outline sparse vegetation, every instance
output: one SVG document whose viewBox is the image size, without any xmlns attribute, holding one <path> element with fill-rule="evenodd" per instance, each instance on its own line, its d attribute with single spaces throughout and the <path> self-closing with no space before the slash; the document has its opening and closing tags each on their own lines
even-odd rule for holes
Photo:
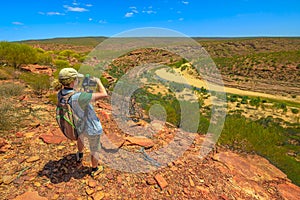
<svg viewBox="0 0 300 200">
<path fill-rule="evenodd" d="M 13 128 L 17 129 L 22 121 L 22 116 L 21 111 L 22 113 L 23 108 L 17 107 L 15 101 L 11 101 L 11 97 L 16 97 L 22 94 L 24 89 L 25 88 L 21 85 L 10 82 L 9 83 L 5 83 L 0 85 L 0 93 L 1 97 L 0 102 L 0 131 L 9 130 Z"/>
<path fill-rule="evenodd" d="M 261 102 L 261 101 L 260 97 L 256 97 L 258 98 L 251 98 L 250 103 L 251 106 L 259 107 Z"/>
<path fill-rule="evenodd" d="M 287 155 L 288 150 L 293 150 L 299 153 L 300 149 L 299 146 L 297 147 L 289 145 L 288 142 L 290 138 L 296 138 L 299 142 L 300 138 L 300 135 L 291 134 L 288 129 L 283 128 L 277 124 L 273 118 L 260 119 L 259 121 L 252 121 L 240 115 L 229 115 L 226 119 L 222 133 L 219 139 L 219 143 L 227 146 L 233 149 L 238 149 L 249 153 L 254 152 L 265 157 L 282 170 L 284 171 L 293 182 L 299 185 L 300 183 L 300 175 L 299 171 L 300 167 L 300 163 L 294 158 Z M 297 130 L 299 131 L 299 126 Z"/>
<path fill-rule="evenodd" d="M 0 90 L 0 94 L 2 98 L 8 98 L 13 96 L 17 96 L 21 95 L 24 89 L 24 87 L 23 86 L 19 84 L 15 84 L 11 82 L 9 82 L 1 84 Z"/>
<path fill-rule="evenodd" d="M 47 92 L 50 88 L 50 78 L 48 75 L 42 74 L 34 74 L 26 72 L 24 72 L 20 75 L 20 79 L 24 81 L 25 83 L 29 84 L 37 95 L 41 95 L 45 92 Z"/>
<path fill-rule="evenodd" d="M 183 58 L 184 59 L 182 59 L 175 63 L 170 65 L 172 67 L 179 68 L 184 64 L 189 62 L 187 60 Z"/>
<path fill-rule="evenodd" d="M 51 64 L 52 60 L 50 56 L 50 55 L 45 54 L 37 49 L 25 44 L 16 43 L 4 42 L 0 42 L 0 64 L 5 65 L 12 66 L 17 69 L 20 68 L 22 64 L 33 64 L 37 63 L 42 64 Z"/>
<path fill-rule="evenodd" d="M 252 153 L 256 153 L 265 157 L 286 173 L 293 182 L 300 185 L 300 165 L 296 158 L 287 154 L 291 151 L 298 155 L 300 151 L 299 146 L 299 104 L 295 101 L 300 91 L 287 91 L 287 97 L 293 97 L 293 102 L 281 99 L 277 100 L 251 96 L 232 94 L 227 95 L 228 104 L 233 105 L 226 119 L 219 143 L 232 149 Z M 287 39 L 264 38 L 259 39 L 222 40 L 210 41 L 198 40 L 210 54 L 223 75 L 239 85 L 250 83 L 253 79 L 258 80 L 283 82 L 298 87 L 300 62 L 300 39 Z M 50 45 L 52 52 L 40 48 L 36 49 L 24 44 L 0 42 L 0 80 L 16 78 L 10 70 L 19 68 L 22 64 L 35 63 L 49 65 L 54 58 L 53 66 L 57 70 L 53 77 L 57 77 L 59 70 L 65 67 L 72 67 L 79 69 L 81 63 L 86 58 L 87 52 L 71 50 L 69 44 L 76 45 L 85 45 L 84 50 L 90 50 L 105 38 L 89 38 L 81 40 L 69 39 L 57 39 L 53 41 L 60 43 L 59 48 L 49 40 L 40 41 L 39 44 Z M 152 105 L 158 104 L 164 107 L 167 115 L 167 121 L 178 127 L 180 125 L 181 109 L 180 105 L 173 92 L 180 92 L 185 89 L 184 84 L 172 83 L 174 90 L 167 88 L 165 93 L 160 91 L 154 94 L 145 88 L 137 90 L 134 95 L 139 106 L 147 115 Z M 113 77 L 119 79 L 129 70 L 139 64 L 136 60 L 147 62 L 147 53 L 160 54 L 162 52 L 147 49 L 145 54 L 134 54 L 132 61 L 125 56 L 123 60 L 118 60 L 111 64 L 107 72 Z M 10 101 L 2 98 L 0 108 L 1 130 L 8 130 L 14 128 L 10 124 L 19 122 L 21 115 L 16 117 L 15 113 L 22 113 L 22 108 L 18 108 Z M 38 96 L 50 89 L 50 76 L 17 71 L 19 79 L 23 81 L 31 87 Z M 204 87 L 198 88 L 194 87 L 194 91 L 199 97 L 199 105 L 201 112 L 198 133 L 205 134 L 209 126 L 210 107 L 204 104 L 204 100 L 209 99 L 211 93 Z M 23 88 L 18 85 L 10 84 L 2 84 L 0 90 L 0 95 L 14 97 L 22 94 Z M 186 64 L 187 60 L 168 57 L 164 60 L 171 67 L 169 71 L 179 69 L 183 72 L 189 70 Z M 280 117 L 274 117 L 277 112 L 282 115 L 289 115 L 293 118 L 298 119 L 298 124 L 289 122 Z M 262 109 L 273 110 L 273 117 L 263 117 L 256 115 L 260 109 L 267 115 L 267 111 Z M 56 95 L 48 95 L 49 102 L 56 103 Z M 111 86 L 107 79 L 100 77 L 106 87 Z M 34 41 L 27 41 L 29 45 L 34 45 Z M 90 71 L 83 68 L 84 74 Z M 163 88 L 157 85 L 156 90 Z M 82 49 L 78 46 L 73 49 Z"/>
<path fill-rule="evenodd" d="M 298 114 L 299 113 L 299 109 L 293 108 L 291 108 L 291 112 L 294 114 Z"/>
</svg>

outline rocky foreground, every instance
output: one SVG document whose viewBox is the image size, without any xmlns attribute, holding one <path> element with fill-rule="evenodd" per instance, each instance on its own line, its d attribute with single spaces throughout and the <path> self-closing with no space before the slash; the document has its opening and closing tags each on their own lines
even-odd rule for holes
<svg viewBox="0 0 300 200">
<path fill-rule="evenodd" d="M 282 199 L 293 200 L 300 199 L 300 188 L 292 183 L 285 174 L 271 164 L 265 159 L 256 155 L 239 154 L 224 148 L 218 147 L 204 158 L 199 158 L 199 153 L 204 136 L 196 134 L 193 142 L 181 157 L 156 170 L 145 173 L 132 173 L 116 170 L 108 166 L 102 161 L 103 172 L 94 178 L 89 176 L 90 168 L 90 162 L 87 149 L 82 165 L 75 163 L 76 143 L 66 140 L 56 125 L 54 114 L 55 107 L 43 101 L 38 101 L 26 97 L 21 99 L 22 103 L 31 103 L 44 112 L 44 117 L 34 119 L 23 129 L 19 131 L 12 131 L 2 134 L 0 140 L 0 199 L 32 200 L 53 199 L 92 199 L 96 200 L 103 199 L 224 199 Z M 97 110 L 104 127 L 105 133 L 112 142 L 115 150 L 121 149 L 131 151 L 145 147 L 145 152 L 149 153 L 166 145 L 174 138 L 175 128 L 169 126 L 164 127 L 151 138 L 144 138 L 126 135 L 120 132 L 111 118 L 107 118 L 104 114 L 110 112 L 110 107 L 106 104 L 99 103 Z M 149 126 L 149 124 L 138 122 L 135 126 Z M 107 144 L 103 141 L 103 146 L 108 149 Z"/>
</svg>

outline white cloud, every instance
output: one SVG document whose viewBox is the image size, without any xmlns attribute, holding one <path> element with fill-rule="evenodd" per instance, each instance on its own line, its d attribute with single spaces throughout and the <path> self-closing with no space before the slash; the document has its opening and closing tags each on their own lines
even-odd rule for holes
<svg viewBox="0 0 300 200">
<path fill-rule="evenodd" d="M 99 23 L 102 24 L 106 24 L 107 23 L 106 20 L 99 20 Z"/>
<path fill-rule="evenodd" d="M 20 26 L 24 25 L 22 22 L 12 22 L 12 24 L 17 25 L 22 25 Z"/>
<path fill-rule="evenodd" d="M 86 4 L 85 6 L 90 7 L 94 6 L 91 4 Z"/>
<path fill-rule="evenodd" d="M 48 12 L 45 14 L 50 15 L 66 15 L 64 13 L 56 12 Z"/>
<path fill-rule="evenodd" d="M 88 21 L 92 21 L 94 19 L 90 18 L 89 17 Z"/>
<path fill-rule="evenodd" d="M 65 15 L 65 13 L 55 12 L 45 12 L 47 13 L 43 12 L 38 12 L 38 14 L 42 15 L 46 15 L 50 16 L 55 15 Z"/>
<path fill-rule="evenodd" d="M 68 10 L 66 11 L 77 12 L 86 12 L 90 10 L 84 9 L 86 8 L 76 7 L 72 7 L 67 5 L 63 6 Z"/>
<path fill-rule="evenodd" d="M 127 12 L 125 15 L 126 18 L 132 17 L 134 13 L 132 12 Z"/>
<path fill-rule="evenodd" d="M 138 12 L 139 14 L 138 10 L 134 9 L 133 8 L 132 12 L 137 14 Z"/>
<path fill-rule="evenodd" d="M 190 3 L 187 1 L 182 1 L 183 4 L 188 5 Z"/>
<path fill-rule="evenodd" d="M 148 6 L 146 9 L 145 6 L 143 12 L 142 10 L 143 13 L 152 14 L 156 14 L 157 12 L 153 10 L 153 6 Z"/>
<path fill-rule="evenodd" d="M 128 8 L 132 11 L 130 12 L 132 12 L 136 14 L 140 12 L 136 9 L 138 8 L 134 6 L 132 6 Z"/>
<path fill-rule="evenodd" d="M 140 13 L 137 8 L 138 7 L 132 6 L 128 8 L 131 10 L 125 14 L 125 17 L 130 18 L 128 17 L 132 17 L 136 14 Z M 141 12 L 141 13 L 152 14 L 156 14 L 157 12 L 152 9 L 154 7 L 152 6 L 147 6 L 149 7 L 144 7 L 142 11 Z"/>
<path fill-rule="evenodd" d="M 65 15 L 65 13 L 55 12 L 45 12 L 47 13 L 43 12 L 38 12 L 38 14 L 42 15 L 46 15 L 50 16 L 55 15 Z"/>
<path fill-rule="evenodd" d="M 158 12 L 151 10 L 147 10 L 145 11 L 146 10 L 142 11 L 143 13 L 152 14 L 156 14 Z"/>
</svg>

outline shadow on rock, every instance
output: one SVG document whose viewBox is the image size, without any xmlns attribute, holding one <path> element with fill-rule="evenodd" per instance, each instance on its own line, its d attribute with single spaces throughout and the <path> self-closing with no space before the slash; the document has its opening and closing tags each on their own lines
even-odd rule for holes
<svg viewBox="0 0 300 200">
<path fill-rule="evenodd" d="M 82 165 L 81 163 L 77 163 L 76 160 L 76 155 L 74 154 L 70 154 L 65 156 L 61 159 L 57 161 L 49 161 L 39 173 L 39 176 L 45 176 L 50 179 L 51 182 L 55 184 L 63 182 L 67 182 L 71 180 L 72 177 L 76 179 L 80 179 L 84 177 L 90 173 L 90 168 Z"/>
</svg>

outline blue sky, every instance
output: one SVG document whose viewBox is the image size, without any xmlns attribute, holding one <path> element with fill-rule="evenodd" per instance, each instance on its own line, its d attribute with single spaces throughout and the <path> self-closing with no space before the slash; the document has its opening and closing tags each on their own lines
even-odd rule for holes
<svg viewBox="0 0 300 200">
<path fill-rule="evenodd" d="M 1 7 L 0 26 L 0 40 L 12 41 L 30 39 L 38 39 L 60 37 L 95 36 L 112 36 L 121 32 L 136 28 L 151 27 L 157 27 L 171 29 L 192 37 L 196 36 L 203 37 L 225 37 L 248 36 L 300 36 L 300 0 L 294 0 L 208 0 L 112 0 L 108 1 L 100 0 L 24 0 L 20 1 L 12 0 L 2 0 L 0 3 Z"/>
</svg>

